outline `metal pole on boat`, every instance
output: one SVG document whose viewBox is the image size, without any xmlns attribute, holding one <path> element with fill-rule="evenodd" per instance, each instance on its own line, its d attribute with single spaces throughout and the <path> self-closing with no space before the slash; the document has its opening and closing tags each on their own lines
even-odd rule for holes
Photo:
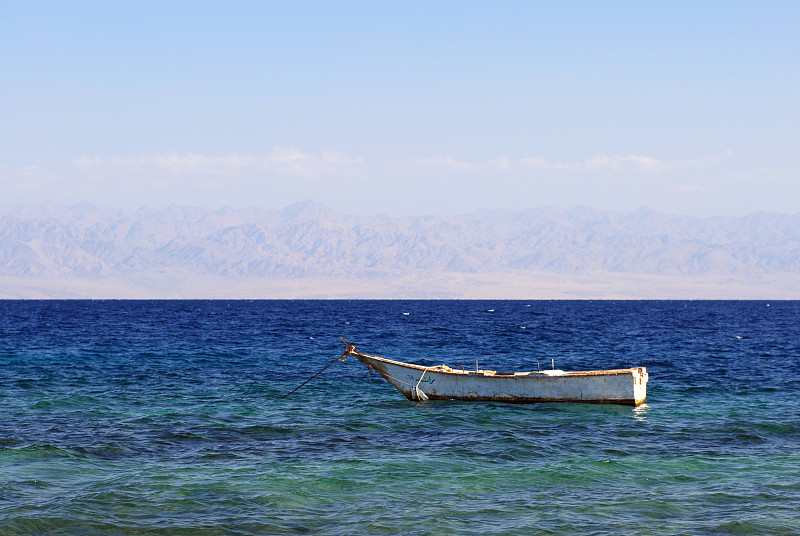
<svg viewBox="0 0 800 536">
<path fill-rule="evenodd" d="M 554 359 L 551 359 L 551 367 L 553 371 L 554 369 Z"/>
<path fill-rule="evenodd" d="M 476 373 L 477 373 L 479 369 L 478 368 L 478 361 L 476 358 Z"/>
</svg>

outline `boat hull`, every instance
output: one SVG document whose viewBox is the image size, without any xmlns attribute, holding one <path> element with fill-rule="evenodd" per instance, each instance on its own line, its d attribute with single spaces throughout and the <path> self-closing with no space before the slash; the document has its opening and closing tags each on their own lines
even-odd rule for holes
<svg viewBox="0 0 800 536">
<path fill-rule="evenodd" d="M 410 400 L 439 399 L 451 399 L 473 401 L 495 401 L 511 403 L 570 402 L 619 404 L 637 406 L 645 402 L 648 374 L 644 367 L 625 369 L 574 372 L 552 371 L 503 374 L 488 370 L 469 371 L 455 370 L 445 366 L 427 367 L 390 360 L 361 353 L 352 348 L 350 354 L 379 374 Z"/>
</svg>

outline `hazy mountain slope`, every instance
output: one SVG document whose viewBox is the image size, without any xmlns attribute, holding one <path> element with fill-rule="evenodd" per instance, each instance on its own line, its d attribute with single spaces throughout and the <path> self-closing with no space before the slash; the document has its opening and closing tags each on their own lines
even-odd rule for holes
<svg viewBox="0 0 800 536">
<path fill-rule="evenodd" d="M 0 211 L 0 275 L 32 277 L 82 277 L 123 276 L 145 271 L 173 271 L 215 276 L 304 278 L 326 276 L 358 276 L 448 272 L 475 273 L 515 270 L 563 273 L 605 272 L 671 275 L 800 273 L 800 215 L 758 213 L 740 218 L 695 218 L 670 215 L 644 209 L 631 213 L 606 212 L 583 207 L 569 209 L 545 208 L 519 212 L 491 211 L 454 217 L 429 216 L 408 218 L 342 216 L 321 205 L 306 201 L 279 211 L 225 208 L 220 210 L 173 206 L 163 209 L 119 210 L 83 204 L 75 206 L 31 205 Z"/>
</svg>

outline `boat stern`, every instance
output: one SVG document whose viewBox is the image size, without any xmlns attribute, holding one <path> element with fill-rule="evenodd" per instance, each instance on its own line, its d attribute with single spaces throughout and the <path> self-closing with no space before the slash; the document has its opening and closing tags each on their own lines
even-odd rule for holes
<svg viewBox="0 0 800 536">
<path fill-rule="evenodd" d="M 633 379 L 633 395 L 634 405 L 637 406 L 646 402 L 646 390 L 649 376 L 645 367 L 637 367 L 630 369 Z"/>
</svg>

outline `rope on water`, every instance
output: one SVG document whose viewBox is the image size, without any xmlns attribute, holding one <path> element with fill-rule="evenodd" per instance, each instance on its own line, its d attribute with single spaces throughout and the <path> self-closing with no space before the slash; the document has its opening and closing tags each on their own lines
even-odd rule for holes
<svg viewBox="0 0 800 536">
<path fill-rule="evenodd" d="M 282 398 L 286 398 L 302 387 L 335 363 L 338 362 L 344 362 L 352 350 L 351 347 L 348 347 L 344 354 L 333 361 L 324 367 L 318 372 L 297 387 L 282 397 Z"/>
</svg>

